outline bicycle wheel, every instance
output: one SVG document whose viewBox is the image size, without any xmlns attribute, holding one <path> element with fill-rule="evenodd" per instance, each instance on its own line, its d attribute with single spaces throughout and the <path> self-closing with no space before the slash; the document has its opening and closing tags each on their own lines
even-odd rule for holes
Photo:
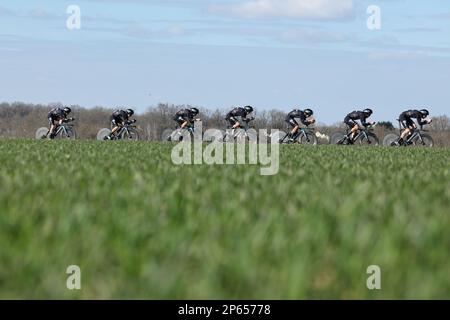
<svg viewBox="0 0 450 320">
<path fill-rule="evenodd" d="M 412 145 L 418 147 L 433 147 L 434 145 L 434 141 L 432 137 L 430 135 L 426 134 L 421 134 L 421 139 L 418 135 L 412 142 Z"/>
<path fill-rule="evenodd" d="M 226 143 L 232 143 L 236 142 L 233 140 L 235 140 L 234 135 L 233 135 L 231 130 L 227 130 L 226 132 L 225 130 L 225 133 L 223 137 L 223 142 Z"/>
<path fill-rule="evenodd" d="M 346 134 L 341 132 L 337 132 L 332 135 L 330 140 L 330 144 L 335 145 L 340 145 L 345 144 L 343 143 L 347 140 L 346 138 Z"/>
<path fill-rule="evenodd" d="M 68 139 L 68 134 L 66 134 L 67 129 L 67 127 L 65 131 L 63 127 L 58 127 L 60 128 L 57 128 L 56 134 L 54 138 L 54 140 L 61 140 Z"/>
<path fill-rule="evenodd" d="M 250 139 L 247 133 L 244 129 L 239 129 L 236 134 L 234 139 L 236 143 L 243 144 L 248 143 Z"/>
<path fill-rule="evenodd" d="M 383 146 L 387 146 L 387 147 L 391 146 L 395 146 L 394 143 L 401 137 L 397 134 L 391 133 L 387 135 L 386 135 L 383 140 Z"/>
<path fill-rule="evenodd" d="M 122 138 L 123 140 L 134 141 L 139 141 L 139 135 L 136 129 L 130 128 L 129 127 L 128 131 L 124 131 L 123 135 L 122 133 Z"/>
<path fill-rule="evenodd" d="M 313 133 L 307 132 L 307 133 L 300 135 L 301 136 L 297 139 L 298 143 L 306 145 L 317 145 L 317 139 L 315 135 Z"/>
<path fill-rule="evenodd" d="M 41 127 L 43 128 L 40 128 L 36 131 L 35 136 L 36 139 L 44 139 L 46 138 L 49 131 L 49 129 L 45 127 Z"/>
<path fill-rule="evenodd" d="M 271 143 L 277 143 L 281 144 L 285 143 L 288 137 L 289 133 L 286 133 L 282 131 L 279 131 L 275 134 L 270 135 Z"/>
<path fill-rule="evenodd" d="M 104 141 L 107 136 L 111 133 L 111 130 L 107 128 L 103 128 L 102 130 L 101 128 L 97 134 L 97 140 L 102 141 Z"/>
<path fill-rule="evenodd" d="M 365 137 L 360 138 L 359 140 L 359 144 L 362 145 L 367 145 L 378 146 L 379 144 L 379 140 L 377 136 L 373 133 L 368 133 L 367 136 L 367 138 Z"/>
<path fill-rule="evenodd" d="M 66 128 L 66 137 L 64 138 L 71 140 L 76 140 L 76 132 L 74 128 L 72 127 L 68 127 L 70 128 Z"/>
</svg>

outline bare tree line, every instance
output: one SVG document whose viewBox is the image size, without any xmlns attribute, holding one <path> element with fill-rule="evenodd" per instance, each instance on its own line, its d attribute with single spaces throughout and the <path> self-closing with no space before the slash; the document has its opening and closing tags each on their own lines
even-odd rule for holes
<svg viewBox="0 0 450 320">
<path fill-rule="evenodd" d="M 0 137 L 17 138 L 33 138 L 37 128 L 47 125 L 47 112 L 54 107 L 63 107 L 61 103 L 43 104 L 31 104 L 20 102 L 0 103 Z M 174 114 L 179 110 L 188 106 L 184 105 L 162 104 L 148 108 L 146 112 L 136 116 L 142 139 L 156 141 L 161 140 L 164 130 L 175 128 L 175 123 L 172 119 Z M 86 108 L 76 105 L 70 105 L 73 111 L 71 116 L 76 118 L 76 129 L 79 139 L 95 139 L 99 129 L 110 126 L 109 118 L 114 109 L 102 107 Z M 253 124 L 256 130 L 264 128 L 286 130 L 284 119 L 286 114 L 278 110 L 256 112 L 256 118 Z M 433 122 L 430 128 L 437 144 L 441 146 L 450 146 L 450 120 L 447 115 L 433 117 Z M 211 110 L 200 108 L 204 129 L 213 128 L 226 128 L 225 116 L 226 110 Z M 379 138 L 393 130 L 398 130 L 398 124 L 386 121 L 381 123 L 376 129 Z M 319 123 L 315 127 L 323 134 L 330 135 L 336 130 L 344 128 L 343 122 L 330 126 Z"/>
</svg>

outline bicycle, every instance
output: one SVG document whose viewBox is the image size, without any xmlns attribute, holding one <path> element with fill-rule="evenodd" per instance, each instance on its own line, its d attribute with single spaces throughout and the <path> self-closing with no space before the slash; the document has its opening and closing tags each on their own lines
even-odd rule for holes
<svg viewBox="0 0 450 320">
<path fill-rule="evenodd" d="M 342 145 L 352 145 L 356 144 L 363 145 L 371 145 L 376 146 L 380 145 L 378 136 L 373 132 L 373 125 L 364 126 L 359 128 L 356 135 L 352 140 L 350 137 L 351 133 L 348 129 L 346 134 L 341 132 L 335 133 L 331 138 L 331 144 Z"/>
<path fill-rule="evenodd" d="M 64 120 L 62 124 L 57 126 L 55 130 L 55 133 L 52 139 L 64 139 L 75 140 L 76 138 L 76 132 L 72 123 L 76 119 L 73 118 Z M 37 130 L 35 135 L 36 139 L 45 139 L 50 136 L 49 135 L 50 131 L 48 127 L 42 127 Z"/>
<path fill-rule="evenodd" d="M 249 119 L 242 121 L 246 124 L 243 126 L 239 126 L 238 128 L 226 130 L 223 138 L 223 142 L 226 143 L 232 142 L 235 143 L 235 142 L 242 143 L 252 142 L 253 143 L 257 143 L 257 135 L 254 131 L 254 128 L 249 127 L 249 122 L 255 119 Z"/>
<path fill-rule="evenodd" d="M 180 142 L 182 141 L 189 135 L 191 141 L 193 140 L 195 129 L 194 125 L 192 123 L 183 128 L 178 128 L 171 133 L 166 139 L 167 141 L 172 142 Z"/>
<path fill-rule="evenodd" d="M 315 129 L 308 126 L 306 126 L 306 128 L 303 127 L 299 129 L 295 135 L 291 138 L 286 141 L 286 139 L 291 136 L 290 135 L 289 128 L 288 129 L 288 133 L 281 139 L 279 141 L 280 144 L 296 144 L 294 143 L 309 145 L 317 145 L 318 142 L 315 133 Z"/>
<path fill-rule="evenodd" d="M 132 121 L 128 121 L 112 136 L 110 140 L 115 141 L 122 140 L 135 141 L 139 141 L 140 138 L 138 133 L 137 128 L 134 124 L 136 122 Z M 111 133 L 111 130 L 107 128 L 100 129 L 97 135 L 97 140 L 102 141 L 109 140 L 108 137 Z"/>
<path fill-rule="evenodd" d="M 432 137 L 428 134 L 426 130 L 423 130 L 423 126 L 420 126 L 420 128 L 415 128 L 410 135 L 406 141 L 401 145 L 405 146 L 428 147 L 434 147 L 434 141 Z M 399 122 L 399 134 L 393 133 L 386 135 L 383 141 L 383 146 L 402 146 L 397 143 L 402 133 L 403 128 L 400 119 Z"/>
</svg>

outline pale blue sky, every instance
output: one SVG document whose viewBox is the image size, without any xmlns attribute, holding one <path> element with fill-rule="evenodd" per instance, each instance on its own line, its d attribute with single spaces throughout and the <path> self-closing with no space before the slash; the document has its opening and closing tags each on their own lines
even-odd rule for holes
<svg viewBox="0 0 450 320">
<path fill-rule="evenodd" d="M 21 101 L 37 103 L 59 102 L 86 106 L 132 106 L 141 111 L 159 102 L 186 104 L 225 109 L 237 105 L 250 104 L 261 110 L 274 108 L 287 111 L 295 107 L 313 107 L 320 122 L 330 123 L 340 121 L 347 112 L 359 107 L 372 106 L 376 109 L 375 119 L 394 120 L 400 111 L 410 107 L 428 107 L 435 114 L 449 114 L 450 89 L 450 0 L 422 0 L 244 0 L 222 1 L 190 0 L 118 0 L 60 1 L 0 0 L 0 62 L 2 73 L 0 80 L 0 101 Z M 372 4 L 380 6 L 382 13 L 382 30 L 372 32 L 366 28 L 367 7 Z M 66 7 L 73 4 L 81 8 L 81 30 L 69 31 L 66 27 Z"/>
</svg>

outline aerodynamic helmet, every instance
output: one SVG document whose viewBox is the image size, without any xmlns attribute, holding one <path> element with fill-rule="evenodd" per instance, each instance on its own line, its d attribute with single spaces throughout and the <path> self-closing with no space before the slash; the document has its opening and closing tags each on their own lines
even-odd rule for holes
<svg viewBox="0 0 450 320">
<path fill-rule="evenodd" d="M 63 110 L 65 114 L 70 114 L 72 110 L 70 110 L 72 109 L 68 107 L 64 107 Z"/>
<path fill-rule="evenodd" d="M 130 109 L 127 109 L 126 112 L 128 115 L 129 116 L 133 116 L 134 114 L 134 110 Z"/>
<path fill-rule="evenodd" d="M 314 114 L 313 110 L 312 110 L 308 108 L 303 111 L 306 116 L 309 117 L 313 115 Z"/>
<path fill-rule="evenodd" d="M 367 116 L 369 117 L 370 116 L 373 114 L 373 110 L 369 108 L 368 108 L 364 110 L 363 109 L 363 113 Z"/>
<path fill-rule="evenodd" d="M 253 107 L 249 106 L 245 106 L 244 109 L 247 113 L 248 114 L 252 113 L 254 111 Z"/>
<path fill-rule="evenodd" d="M 199 113 L 199 109 L 195 108 L 191 108 L 189 109 L 191 113 L 192 112 L 194 115 L 198 115 Z"/>
<path fill-rule="evenodd" d="M 421 112 L 419 113 L 421 113 L 423 118 L 427 117 L 427 115 L 428 117 L 430 113 L 429 112 L 427 109 L 423 109 L 419 111 Z"/>
</svg>

